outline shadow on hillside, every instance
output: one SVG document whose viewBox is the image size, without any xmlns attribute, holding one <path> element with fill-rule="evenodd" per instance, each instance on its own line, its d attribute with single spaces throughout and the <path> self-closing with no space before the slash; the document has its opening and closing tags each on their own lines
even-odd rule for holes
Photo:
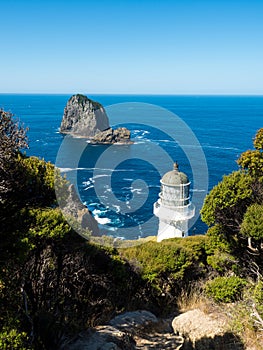
<svg viewBox="0 0 263 350">
<path fill-rule="evenodd" d="M 192 340 L 187 340 L 183 346 L 183 350 L 238 350 L 245 350 L 245 348 L 241 339 L 241 338 L 233 334 L 233 333 L 228 332 L 223 335 L 220 336 L 218 335 L 213 338 L 208 337 L 204 337 L 194 342 L 190 341 Z"/>
</svg>

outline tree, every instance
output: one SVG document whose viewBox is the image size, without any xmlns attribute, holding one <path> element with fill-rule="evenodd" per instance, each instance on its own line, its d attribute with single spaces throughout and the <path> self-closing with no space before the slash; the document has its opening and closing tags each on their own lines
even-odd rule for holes
<svg viewBox="0 0 263 350">
<path fill-rule="evenodd" d="M 21 149 L 28 148 L 27 136 L 26 135 L 27 129 L 20 125 L 18 121 L 14 120 L 13 116 L 11 113 L 0 110 L 0 203 L 6 200 L 8 194 L 12 189 L 12 183 L 17 180 L 15 175 L 16 169 L 16 162 Z"/>
<path fill-rule="evenodd" d="M 262 128 L 258 130 L 253 142 L 255 149 L 259 150 L 263 150 L 263 128 Z"/>
<path fill-rule="evenodd" d="M 253 203 L 253 199 L 255 196 L 253 185 L 253 178 L 248 174 L 242 171 L 237 171 L 225 176 L 224 176 L 222 181 L 212 189 L 206 197 L 201 213 L 202 220 L 209 226 L 217 224 L 222 226 L 228 234 L 238 233 L 245 213 L 248 206 Z"/>
<path fill-rule="evenodd" d="M 263 240 L 263 205 L 262 205 L 255 203 L 250 206 L 247 210 L 244 216 L 243 222 L 242 222 L 240 231 L 244 236 L 249 238 L 249 245 L 251 249 L 252 247 L 251 239 L 254 243 L 255 244 L 257 249 L 261 251 L 261 244 Z"/>
<path fill-rule="evenodd" d="M 259 150 L 248 150 L 245 152 L 243 152 L 237 162 L 241 167 L 241 168 L 245 170 L 250 174 L 255 177 L 258 178 L 263 176 L 263 152 Z"/>
<path fill-rule="evenodd" d="M 254 139 L 254 144 L 255 150 L 249 150 L 245 152 L 243 152 L 237 162 L 240 166 L 241 168 L 245 170 L 253 176 L 257 178 L 263 177 L 263 128 L 262 128 L 258 130 Z"/>
</svg>

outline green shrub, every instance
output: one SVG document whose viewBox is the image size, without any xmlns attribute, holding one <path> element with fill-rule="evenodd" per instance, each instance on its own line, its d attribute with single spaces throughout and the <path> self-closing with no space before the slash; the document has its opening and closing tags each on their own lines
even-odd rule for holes
<svg viewBox="0 0 263 350">
<path fill-rule="evenodd" d="M 30 348 L 26 346 L 25 345 L 28 339 L 27 334 L 24 332 L 20 332 L 16 329 L 15 328 L 3 327 L 3 328 L 0 332 L 0 349 L 3 350 L 12 350 L 16 349 L 21 350 L 29 350 Z"/>
<path fill-rule="evenodd" d="M 258 281 L 255 287 L 254 292 L 254 297 L 255 305 L 257 309 L 262 318 L 263 316 L 263 281 L 259 280 L 261 281 Z"/>
<path fill-rule="evenodd" d="M 62 213 L 59 208 L 49 208 L 47 209 L 31 209 L 28 214 L 30 218 L 31 224 L 29 231 L 30 236 L 43 236 L 55 238 L 62 238 L 73 230 L 64 218 Z"/>
<path fill-rule="evenodd" d="M 232 229 L 240 224 L 233 225 L 238 218 L 243 217 L 247 204 L 247 203 L 251 202 L 251 197 L 253 193 L 252 188 L 253 179 L 247 173 L 240 171 L 236 171 L 222 178 L 224 179 L 216 185 L 209 193 L 206 197 L 201 212 L 202 219 L 209 227 L 217 223 Z"/>
<path fill-rule="evenodd" d="M 54 165 L 49 162 L 47 162 L 36 157 L 19 157 L 18 162 L 20 167 L 20 171 L 21 185 L 19 189 L 20 201 L 24 201 L 31 204 L 40 206 L 45 205 L 50 205 L 54 203 L 55 199 L 55 188 L 54 183 L 55 169 Z"/>
<path fill-rule="evenodd" d="M 207 295 L 211 297 L 217 302 L 223 302 L 227 303 L 236 301 L 240 298 L 242 294 L 243 288 L 246 284 L 245 280 L 239 277 L 235 276 L 230 276 L 232 277 L 218 277 L 212 280 L 207 282 L 205 286 L 205 291 Z"/>
<path fill-rule="evenodd" d="M 140 270 L 143 278 L 152 282 L 157 282 L 159 278 L 163 277 L 168 278 L 166 277 L 173 278 L 175 280 L 182 280 L 186 275 L 186 271 L 188 271 L 187 276 L 190 278 L 191 273 L 195 273 L 194 271 L 196 267 L 202 266 L 206 259 L 204 247 L 206 238 L 205 236 L 193 236 L 195 237 L 168 239 L 170 240 L 165 240 L 160 243 L 154 242 L 149 242 L 136 246 L 120 250 L 122 254 L 127 260 L 131 261 L 133 265 L 136 264 L 138 270 Z"/>
<path fill-rule="evenodd" d="M 217 272 L 221 273 L 226 272 L 230 270 L 237 272 L 237 261 L 235 257 L 230 253 L 232 252 L 231 243 L 227 239 L 222 226 L 218 224 L 209 228 L 206 235 L 207 237 L 205 248 L 207 255 L 207 263 L 214 268 Z"/>
<path fill-rule="evenodd" d="M 242 221 L 241 228 L 241 233 L 246 237 L 250 237 L 257 241 L 261 243 L 263 239 L 263 205 L 255 203 L 248 207 L 248 208 L 244 216 L 243 223 Z"/>
</svg>

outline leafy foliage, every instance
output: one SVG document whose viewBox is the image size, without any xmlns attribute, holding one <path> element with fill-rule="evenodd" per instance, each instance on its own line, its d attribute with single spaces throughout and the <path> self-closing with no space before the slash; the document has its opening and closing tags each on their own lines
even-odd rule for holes
<svg viewBox="0 0 263 350">
<path fill-rule="evenodd" d="M 207 239 L 205 247 L 207 255 L 207 263 L 213 267 L 217 271 L 221 274 L 230 270 L 237 272 L 237 258 L 233 254 L 233 243 L 231 244 L 228 239 L 223 227 L 218 224 L 209 228 L 207 234 Z"/>
<path fill-rule="evenodd" d="M 180 282 L 184 279 L 190 278 L 191 275 L 195 273 L 198 275 L 198 270 L 200 274 L 206 259 L 204 251 L 206 236 L 195 236 L 193 237 L 165 240 L 160 243 L 154 242 L 150 242 L 137 246 L 128 248 L 121 250 L 123 256 L 139 269 L 143 278 L 153 283 L 162 291 L 162 279 L 169 277 L 169 279 Z"/>
<path fill-rule="evenodd" d="M 212 297 L 215 301 L 220 302 L 224 302 L 226 303 L 233 302 L 241 298 L 242 294 L 242 290 L 246 284 L 247 282 L 243 279 L 239 277 L 235 276 L 231 276 L 229 277 L 218 277 L 214 279 L 207 282 L 205 286 L 205 290 L 208 296 Z"/>
<path fill-rule="evenodd" d="M 224 235 L 232 247 L 236 247 L 236 251 L 240 250 L 240 259 L 244 260 L 243 252 L 248 248 L 254 249 L 251 244 L 253 239 L 256 243 L 256 249 L 259 253 L 261 249 L 261 244 L 263 236 L 262 232 L 263 228 L 262 216 L 263 212 L 261 205 L 263 198 L 263 127 L 256 134 L 254 141 L 255 150 L 248 150 L 241 155 L 238 161 L 241 169 L 227 176 L 224 176 L 223 180 L 216 186 L 211 191 L 206 198 L 201 213 L 202 220 L 210 226 L 220 225 L 224 232 Z M 210 263 L 215 267 L 215 261 L 215 256 L 210 259 Z M 247 242 L 243 238 L 247 238 Z"/>
<path fill-rule="evenodd" d="M 11 113 L 0 110 L 0 136 L 1 144 L 0 142 L 1 166 L 3 161 L 3 160 L 7 161 L 15 157 L 19 153 L 20 149 L 26 148 L 28 147 L 26 133 L 27 130 L 22 126 L 20 125 L 18 121 L 15 121 Z"/>
<path fill-rule="evenodd" d="M 66 235 L 70 233 L 72 229 L 64 218 L 59 208 L 48 208 L 46 209 L 31 209 L 27 214 L 28 220 L 30 220 L 30 227 L 28 231 L 29 236 L 33 238 L 42 236 L 48 238 L 62 238 Z"/>
<path fill-rule="evenodd" d="M 54 182 L 55 170 L 54 166 L 50 163 L 40 159 L 36 157 L 19 157 L 18 161 L 19 163 L 22 180 L 21 182 L 22 186 L 17 190 L 25 200 L 27 204 L 40 206 L 53 204 L 55 200 L 55 193 Z"/>
<path fill-rule="evenodd" d="M 249 150 L 241 154 L 241 155 L 237 162 L 241 167 L 241 168 L 246 170 L 255 177 L 262 177 L 263 175 L 263 128 L 262 128 L 258 130 L 256 135 L 254 139 L 254 144 L 255 150 Z"/>
<path fill-rule="evenodd" d="M 256 150 L 263 150 L 263 128 L 262 128 L 258 130 L 254 139 L 254 146 Z"/>
<path fill-rule="evenodd" d="M 263 239 L 263 205 L 262 205 L 255 203 L 250 206 L 245 213 L 243 221 L 241 225 L 241 232 L 244 236 L 253 238 L 254 240 L 258 241 L 262 241 Z"/>
<path fill-rule="evenodd" d="M 0 109 L 0 203 L 8 199 L 8 196 L 12 188 L 13 183 L 17 181 L 16 172 L 16 160 L 20 150 L 28 147 L 26 134 L 26 130 L 20 125 L 18 121 L 15 121 L 12 114 L 4 111 Z"/>
<path fill-rule="evenodd" d="M 237 230 L 242 221 L 245 212 L 248 205 L 251 204 L 253 196 L 253 191 L 252 186 L 253 180 L 251 176 L 241 171 L 236 171 L 229 175 L 224 177 L 222 181 L 212 189 L 205 199 L 205 201 L 201 213 L 202 220 L 208 225 L 219 224 L 232 231 Z"/>
<path fill-rule="evenodd" d="M 255 306 L 261 317 L 262 319 L 263 317 L 263 281 L 261 280 L 259 280 L 255 286 L 253 295 L 255 303 Z"/>
<path fill-rule="evenodd" d="M 238 160 L 238 164 L 244 169 L 248 170 L 248 172 L 254 176 L 263 176 L 263 152 L 260 150 L 247 150 L 247 151 L 242 153 L 242 154 Z"/>
<path fill-rule="evenodd" d="M 3 328 L 0 332 L 0 348 L 3 350 L 16 350 L 14 349 L 23 350 L 28 350 L 32 349 L 32 348 L 25 345 L 28 340 L 28 336 L 27 336 L 26 332 L 21 332 L 15 328 L 3 327 Z"/>
</svg>

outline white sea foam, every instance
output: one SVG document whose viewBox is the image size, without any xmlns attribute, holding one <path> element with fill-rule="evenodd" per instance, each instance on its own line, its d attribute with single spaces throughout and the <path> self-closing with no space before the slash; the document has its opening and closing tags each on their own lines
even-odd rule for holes
<svg viewBox="0 0 263 350">
<path fill-rule="evenodd" d="M 90 185 L 92 186 L 85 187 L 84 190 L 85 191 L 89 190 L 90 188 L 94 188 L 94 185 Z"/>
<path fill-rule="evenodd" d="M 93 182 L 90 178 L 89 180 L 85 181 L 82 182 L 83 186 L 88 186 Z"/>
<path fill-rule="evenodd" d="M 104 213 L 105 211 L 98 209 L 94 209 L 92 212 L 94 216 L 98 216 L 100 214 Z"/>
<path fill-rule="evenodd" d="M 93 181 L 94 180 L 98 178 L 111 176 L 108 174 L 100 174 L 102 175 L 97 175 L 93 177 Z"/>
<path fill-rule="evenodd" d="M 94 216 L 94 217 L 98 223 L 104 225 L 112 222 L 111 221 L 109 218 L 101 218 L 97 215 Z"/>
<path fill-rule="evenodd" d="M 204 148 L 216 149 L 229 150 L 240 151 L 240 149 L 235 147 L 228 147 L 220 146 L 206 145 L 201 146 Z"/>
<path fill-rule="evenodd" d="M 132 132 L 137 133 L 141 133 L 143 135 L 150 134 L 150 132 L 146 130 L 141 130 L 137 129 Z"/>
<path fill-rule="evenodd" d="M 132 193 L 136 192 L 140 194 L 142 191 L 142 189 L 140 188 L 131 188 L 131 191 Z"/>
<path fill-rule="evenodd" d="M 116 205 L 112 205 L 115 209 L 116 207 L 116 213 L 119 213 L 120 211 L 120 206 Z"/>
<path fill-rule="evenodd" d="M 86 170 L 86 168 L 65 168 L 61 167 L 57 169 L 61 170 L 59 171 L 62 172 L 67 172 L 81 170 Z"/>
<path fill-rule="evenodd" d="M 144 144 L 146 140 L 142 141 L 136 141 L 133 143 L 137 145 L 140 144 Z"/>
</svg>

